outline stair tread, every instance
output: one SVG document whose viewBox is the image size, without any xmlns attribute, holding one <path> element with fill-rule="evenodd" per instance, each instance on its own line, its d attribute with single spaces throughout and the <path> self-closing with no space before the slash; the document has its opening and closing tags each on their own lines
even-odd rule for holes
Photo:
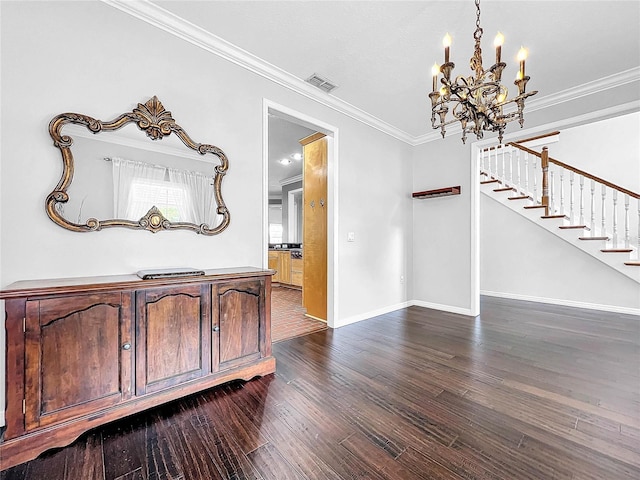
<svg viewBox="0 0 640 480">
<path fill-rule="evenodd" d="M 634 261 L 630 261 L 624 262 L 625 265 L 630 266 L 640 266 L 640 261 L 636 261 L 638 260 Z"/>
<path fill-rule="evenodd" d="M 594 237 L 579 237 L 579 240 L 609 240 L 609 237 L 603 236 L 598 236 Z"/>
<path fill-rule="evenodd" d="M 564 215 L 545 215 L 540 218 L 547 219 L 561 219 L 568 218 Z"/>
<path fill-rule="evenodd" d="M 520 196 L 508 197 L 508 200 L 517 200 L 526 199 L 530 199 L 531 197 L 524 195 Z"/>
<path fill-rule="evenodd" d="M 619 249 L 601 249 L 600 251 L 604 253 L 629 253 L 633 251 L 632 249 L 628 249 L 623 248 Z"/>
<path fill-rule="evenodd" d="M 585 225 L 563 225 L 558 227 L 561 229 L 582 229 L 591 230 Z"/>
<path fill-rule="evenodd" d="M 499 188 L 492 190 L 495 192 L 512 191 L 515 189 L 511 187 L 501 187 L 503 188 Z"/>
<path fill-rule="evenodd" d="M 489 180 L 481 181 L 480 184 L 500 183 L 502 183 L 499 180 L 495 179 L 493 179 Z"/>
<path fill-rule="evenodd" d="M 544 205 L 527 205 L 522 208 L 528 209 L 545 208 L 547 207 Z"/>
</svg>

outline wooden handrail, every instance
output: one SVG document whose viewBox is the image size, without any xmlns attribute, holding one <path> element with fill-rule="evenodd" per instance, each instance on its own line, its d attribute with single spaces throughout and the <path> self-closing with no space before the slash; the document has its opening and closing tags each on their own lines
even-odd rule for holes
<svg viewBox="0 0 640 480">
<path fill-rule="evenodd" d="M 603 179 L 572 166 L 550 157 L 547 158 L 549 162 L 574 172 L 584 177 L 605 185 L 631 197 L 636 199 L 640 199 L 640 194 L 626 189 Z M 517 143 L 513 142 L 510 142 L 506 145 L 509 145 L 536 156 L 542 159 L 542 154 Z"/>
</svg>

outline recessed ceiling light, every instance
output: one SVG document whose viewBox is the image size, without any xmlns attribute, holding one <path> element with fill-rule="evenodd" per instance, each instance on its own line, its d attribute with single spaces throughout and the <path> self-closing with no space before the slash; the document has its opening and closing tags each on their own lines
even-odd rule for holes
<svg viewBox="0 0 640 480">
<path fill-rule="evenodd" d="M 289 165 L 291 162 L 291 160 L 287 158 L 284 158 L 279 161 L 282 165 Z"/>
<path fill-rule="evenodd" d="M 300 153 L 295 153 L 291 155 L 291 158 L 298 161 L 302 159 L 302 154 Z"/>
</svg>

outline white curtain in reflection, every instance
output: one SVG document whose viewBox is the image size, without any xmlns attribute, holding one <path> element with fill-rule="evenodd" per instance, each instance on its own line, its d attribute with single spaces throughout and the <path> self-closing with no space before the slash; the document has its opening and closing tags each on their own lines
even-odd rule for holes
<svg viewBox="0 0 640 480">
<path fill-rule="evenodd" d="M 188 193 L 190 201 L 186 202 L 180 206 L 181 212 L 181 217 L 189 219 L 188 221 L 199 225 L 205 224 L 212 228 L 217 224 L 217 218 L 214 191 L 213 185 L 214 181 L 213 177 L 206 176 L 200 173 L 169 168 L 168 170 L 170 183 L 183 186 Z"/>
<path fill-rule="evenodd" d="M 139 195 L 134 195 L 134 189 L 136 185 L 153 184 L 164 180 L 166 172 L 166 168 L 160 166 L 113 157 L 112 162 L 114 193 L 114 217 L 136 221 L 146 214 L 149 209 L 154 203 L 154 199 L 146 199 Z"/>
</svg>

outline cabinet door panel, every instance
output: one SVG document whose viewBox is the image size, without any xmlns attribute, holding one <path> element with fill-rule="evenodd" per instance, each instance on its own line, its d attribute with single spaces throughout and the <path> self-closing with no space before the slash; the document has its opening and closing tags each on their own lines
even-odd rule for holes
<svg viewBox="0 0 640 480">
<path fill-rule="evenodd" d="M 210 355 L 209 343 L 210 334 L 207 326 L 210 317 L 208 311 L 209 298 L 206 287 L 196 286 L 179 287 L 160 291 L 146 291 L 138 292 L 139 315 L 138 319 L 137 364 L 137 394 L 148 393 L 172 386 L 178 383 L 202 376 L 207 373 Z"/>
<path fill-rule="evenodd" d="M 268 256 L 268 268 L 277 271 L 273 277 L 273 282 L 280 282 L 281 278 L 281 268 L 279 260 L 279 252 L 269 251 Z"/>
<path fill-rule="evenodd" d="M 121 357 L 121 344 L 125 341 L 130 341 L 130 313 L 122 301 L 120 293 L 83 296 L 74 296 L 57 299 L 27 301 L 26 311 L 26 330 L 27 343 L 25 353 L 27 368 L 25 413 L 27 430 L 32 429 L 114 404 L 122 400 L 130 391 L 130 375 L 131 361 L 127 362 L 127 356 Z"/>
<path fill-rule="evenodd" d="M 264 318 L 264 307 L 263 298 L 260 294 L 264 286 L 260 281 L 251 281 L 232 284 L 224 284 L 219 286 L 217 297 L 218 318 L 220 323 L 219 328 L 219 360 L 221 369 L 230 367 L 236 364 L 247 362 L 260 357 L 260 342 L 261 328 Z"/>
</svg>

